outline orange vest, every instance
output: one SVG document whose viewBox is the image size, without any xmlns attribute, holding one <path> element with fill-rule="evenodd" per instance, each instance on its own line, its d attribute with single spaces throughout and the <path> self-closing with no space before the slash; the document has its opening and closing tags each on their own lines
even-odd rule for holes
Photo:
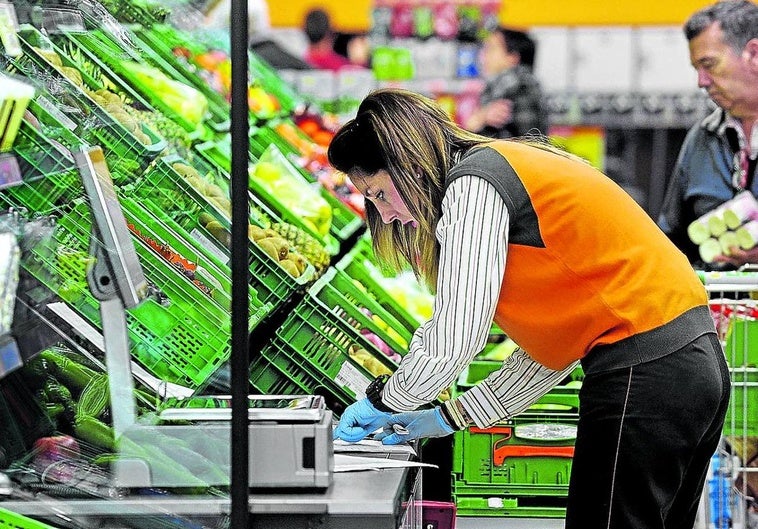
<svg viewBox="0 0 758 529">
<path fill-rule="evenodd" d="M 660 230 L 646 212 L 620 187 L 609 178 L 590 166 L 544 150 L 515 142 L 499 141 L 469 152 L 448 176 L 448 183 L 458 176 L 473 174 L 494 183 L 507 204 L 510 219 L 508 251 L 502 287 L 494 319 L 503 331 L 540 363 L 552 369 L 561 369 L 582 358 L 596 346 L 608 344 L 660 327 L 693 308 L 707 304 L 707 293 L 688 261 Z"/>
</svg>

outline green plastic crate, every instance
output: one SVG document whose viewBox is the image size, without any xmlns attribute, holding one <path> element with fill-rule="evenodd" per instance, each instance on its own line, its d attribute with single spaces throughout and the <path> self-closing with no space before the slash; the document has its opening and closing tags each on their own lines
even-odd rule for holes
<svg viewBox="0 0 758 529">
<path fill-rule="evenodd" d="M 731 386 L 731 396 L 724 427 L 724 434 L 731 436 L 758 436 L 758 387 L 758 368 L 752 367 L 730 368 Z"/>
<path fill-rule="evenodd" d="M 0 508 L 0 529 L 55 529 L 54 527 L 34 519 L 13 512 L 6 509 Z"/>
<path fill-rule="evenodd" d="M 21 123 L 13 151 L 18 162 L 22 177 L 23 183 L 3 190 L 0 194 L 0 202 L 8 207 L 27 207 L 31 212 L 47 214 L 83 193 L 83 186 L 73 159 L 70 154 L 53 143 L 26 122 Z"/>
<path fill-rule="evenodd" d="M 136 49 L 130 49 L 117 43 L 102 30 L 91 30 L 81 33 L 70 33 L 62 34 L 57 38 L 64 39 L 69 46 L 75 46 L 93 62 L 97 59 L 99 64 L 112 70 L 116 76 L 122 79 L 135 91 L 148 101 L 150 106 L 169 117 L 197 140 L 209 139 L 213 137 L 213 130 L 203 122 L 193 123 L 167 105 L 162 95 L 143 85 L 138 77 L 122 65 L 123 61 L 128 61 L 142 64 L 146 62 Z"/>
<path fill-rule="evenodd" d="M 92 61 L 88 62 L 88 68 L 83 68 L 69 57 L 64 51 L 32 28 L 18 33 L 24 53 L 21 57 L 11 60 L 11 64 L 19 73 L 33 78 L 54 79 L 56 94 L 47 94 L 55 100 L 51 102 L 59 108 L 74 107 L 79 110 L 65 114 L 78 127 L 72 132 L 89 143 L 101 145 L 107 155 L 110 151 L 116 156 L 134 160 L 139 168 L 144 168 L 166 148 L 167 142 L 148 126 L 142 123 L 142 132 L 151 140 L 150 144 L 143 143 L 130 131 L 101 105 L 92 98 L 87 91 L 72 81 L 34 47 L 49 46 L 60 58 L 63 66 L 77 70 L 87 88 L 94 91 L 104 87 L 105 82 L 111 87 L 117 87 L 127 100 L 133 101 L 144 108 L 151 108 L 123 84 L 117 76 Z M 88 72 L 97 69 L 97 79 Z"/>
<path fill-rule="evenodd" d="M 364 220 L 347 205 L 328 190 L 322 187 L 320 191 L 321 196 L 327 201 L 332 209 L 332 225 L 329 232 L 339 241 L 344 242 L 351 238 L 365 226 Z M 265 125 L 256 129 L 251 134 L 251 150 L 256 157 L 260 157 L 263 152 L 271 144 L 276 145 L 279 149 L 290 161 L 301 156 L 298 150 L 269 126 Z M 308 182 L 316 183 L 317 178 L 307 170 L 296 163 L 291 163 Z M 258 147 L 254 148 L 257 143 Z"/>
<path fill-rule="evenodd" d="M 201 290 L 186 276 L 135 237 L 135 247 L 147 280 L 159 291 L 127 313 L 127 323 L 133 356 L 149 371 L 159 378 L 192 388 L 200 387 L 217 368 L 230 357 L 230 313 Z M 42 248 L 26 268 L 58 294 L 94 325 L 100 329 L 99 303 L 94 299 L 87 288 L 85 272 L 92 260 L 88 253 L 90 233 L 89 206 L 82 200 L 61 216 L 57 224 L 56 239 L 59 245 L 55 252 Z M 269 306 L 258 307 L 252 306 L 250 328 L 255 327 L 270 310 Z M 126 220 L 144 232 L 150 231 L 125 209 Z"/>
<path fill-rule="evenodd" d="M 564 498 L 491 496 L 473 495 L 454 496 L 456 507 L 456 515 L 461 516 L 519 518 L 565 518 L 566 510 L 566 499 Z"/>
<path fill-rule="evenodd" d="M 159 160 L 132 188 L 135 196 L 139 197 L 145 207 L 160 219 L 165 221 L 172 220 L 189 235 L 189 244 L 219 267 L 228 267 L 231 259 L 230 250 L 222 244 L 199 223 L 199 215 L 204 214 L 211 215 L 227 230 L 231 227 L 228 217 L 220 209 L 205 198 L 182 178 L 171 165 L 181 159 L 174 157 L 166 157 Z M 250 284 L 257 294 L 258 301 L 263 304 L 269 303 L 275 307 L 289 298 L 295 291 L 304 290 L 312 279 L 313 271 L 311 266 L 298 279 L 291 276 L 268 255 L 263 252 L 257 245 L 251 242 L 249 246 Z M 252 199 L 250 222 L 260 226 L 266 219 L 277 220 L 269 210 Z"/>
<path fill-rule="evenodd" d="M 259 356 L 251 362 L 249 380 L 252 387 L 256 393 L 269 395 L 284 394 L 305 394 L 320 395 L 324 397 L 326 405 L 334 414 L 337 419 L 355 399 L 336 386 L 325 376 L 312 375 L 310 371 L 304 370 L 296 359 L 292 357 L 289 351 L 284 351 L 280 344 L 266 349 L 266 356 Z"/>
<path fill-rule="evenodd" d="M 371 332 L 399 355 L 405 355 L 413 334 L 413 329 L 406 328 L 376 300 L 359 287 L 350 276 L 335 268 L 329 268 L 325 274 L 309 289 L 309 293 L 328 310 L 363 332 Z"/>
<path fill-rule="evenodd" d="M 397 367 L 357 330 L 341 318 L 329 311 L 310 294 L 296 306 L 269 342 L 261 351 L 261 355 L 269 361 L 278 365 L 290 380 L 307 379 L 310 385 L 330 388 L 342 401 L 349 404 L 364 396 L 366 387 L 381 372 L 375 368 L 371 371 L 349 356 L 357 348 L 362 349 L 383 372 L 392 372 Z"/>
<path fill-rule="evenodd" d="M 230 122 L 230 105 L 222 95 L 211 87 L 206 80 L 197 73 L 197 68 L 180 59 L 174 54 L 173 49 L 178 46 L 185 47 L 190 47 L 189 38 L 182 38 L 180 30 L 165 24 L 156 24 L 149 28 L 139 27 L 134 28 L 136 46 L 140 49 L 143 58 L 152 65 L 159 68 L 171 78 L 186 83 L 201 92 L 207 99 L 211 116 L 208 123 L 216 132 L 224 132 L 229 130 Z"/>
<path fill-rule="evenodd" d="M 454 494 L 459 495 L 562 496 L 567 495 L 573 455 L 577 417 L 560 416 L 556 414 L 524 413 L 512 419 L 485 429 L 473 427 L 454 433 L 452 474 Z M 537 432 L 554 433 L 553 439 L 538 439 L 526 436 L 519 437 L 521 428 L 534 428 Z"/>
<path fill-rule="evenodd" d="M 365 264 L 365 260 L 371 259 L 367 256 L 364 239 L 362 238 L 356 242 L 355 246 L 336 263 L 335 267 L 360 283 L 369 295 L 373 298 L 407 330 L 413 332 L 420 326 L 421 322 L 391 296 L 387 292 L 375 278 Z"/>
</svg>

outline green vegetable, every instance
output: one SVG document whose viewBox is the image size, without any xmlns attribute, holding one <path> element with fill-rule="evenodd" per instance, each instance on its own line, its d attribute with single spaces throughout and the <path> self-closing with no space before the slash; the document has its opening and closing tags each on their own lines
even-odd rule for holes
<svg viewBox="0 0 758 529">
<path fill-rule="evenodd" d="M 97 376 L 97 372 L 72 360 L 65 355 L 55 351 L 47 350 L 40 353 L 41 357 L 56 365 L 58 370 L 56 376 L 69 388 L 77 392 L 82 391 L 93 377 Z"/>
<path fill-rule="evenodd" d="M 87 442 L 100 448 L 112 451 L 115 449 L 115 439 L 113 429 L 97 419 L 87 416 L 78 416 L 75 421 L 74 426 L 74 431 L 77 437 Z"/>
<path fill-rule="evenodd" d="M 77 417 L 85 416 L 90 417 L 99 417 L 109 404 L 110 400 L 109 395 L 109 384 L 107 375 L 101 374 L 93 377 L 81 393 L 76 408 L 76 413 Z"/>
</svg>

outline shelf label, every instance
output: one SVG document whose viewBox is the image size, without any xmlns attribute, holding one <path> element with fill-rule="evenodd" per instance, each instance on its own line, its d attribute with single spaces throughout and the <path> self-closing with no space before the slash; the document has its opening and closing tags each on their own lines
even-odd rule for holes
<svg viewBox="0 0 758 529">
<path fill-rule="evenodd" d="M 189 234 L 204 248 L 214 255 L 224 264 L 229 264 L 230 256 L 225 253 L 215 244 L 196 228 L 194 228 Z"/>
<path fill-rule="evenodd" d="M 370 383 L 369 379 L 347 360 L 342 365 L 335 379 L 336 383 L 348 388 L 356 395 L 356 399 L 359 400 L 365 398 L 366 394 L 365 393 L 366 389 Z"/>
</svg>

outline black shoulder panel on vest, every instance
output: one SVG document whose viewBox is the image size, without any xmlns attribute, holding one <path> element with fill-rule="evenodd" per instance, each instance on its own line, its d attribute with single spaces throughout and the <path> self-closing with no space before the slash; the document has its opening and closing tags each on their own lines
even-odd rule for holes
<svg viewBox="0 0 758 529">
<path fill-rule="evenodd" d="M 539 247 L 545 247 L 539 228 L 539 220 L 531 201 L 522 181 L 505 157 L 495 150 L 489 147 L 473 149 L 464 155 L 463 159 L 451 169 L 446 177 L 445 190 L 455 179 L 468 175 L 483 178 L 493 185 L 505 202 L 510 218 L 510 224 L 509 243 Z"/>
</svg>

